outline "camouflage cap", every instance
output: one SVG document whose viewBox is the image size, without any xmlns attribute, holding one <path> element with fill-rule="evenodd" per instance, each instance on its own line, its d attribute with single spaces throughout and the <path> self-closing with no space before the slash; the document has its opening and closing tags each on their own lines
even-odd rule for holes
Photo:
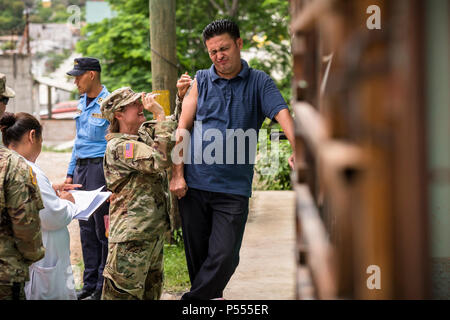
<svg viewBox="0 0 450 320">
<path fill-rule="evenodd" d="M 0 96 L 5 96 L 3 97 L 11 98 L 15 97 L 15 92 L 10 88 L 6 86 L 6 76 L 2 73 L 0 73 Z"/>
<path fill-rule="evenodd" d="M 110 94 L 102 101 L 100 109 L 104 118 L 111 122 L 114 118 L 114 112 L 122 110 L 125 106 L 135 101 L 141 97 L 141 94 L 135 92 L 129 87 L 123 87 L 114 91 Z"/>
</svg>

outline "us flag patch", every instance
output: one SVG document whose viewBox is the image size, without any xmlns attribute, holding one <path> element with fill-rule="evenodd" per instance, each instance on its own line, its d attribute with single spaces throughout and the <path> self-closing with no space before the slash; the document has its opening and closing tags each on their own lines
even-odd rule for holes
<svg viewBox="0 0 450 320">
<path fill-rule="evenodd" d="M 125 148 L 125 159 L 133 158 L 134 148 L 134 143 L 126 143 Z"/>
</svg>

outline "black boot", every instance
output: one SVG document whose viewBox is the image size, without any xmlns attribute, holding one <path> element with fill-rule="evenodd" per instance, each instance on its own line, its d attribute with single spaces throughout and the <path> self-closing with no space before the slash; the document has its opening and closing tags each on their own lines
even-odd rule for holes
<svg viewBox="0 0 450 320">
<path fill-rule="evenodd" d="M 89 296 L 83 299 L 84 300 L 101 300 L 101 297 L 102 291 L 97 290 L 95 291 Z"/>
<path fill-rule="evenodd" d="M 80 300 L 81 300 L 92 295 L 94 291 L 95 290 L 89 290 L 84 288 L 76 292 L 77 296 L 77 299 Z"/>
</svg>

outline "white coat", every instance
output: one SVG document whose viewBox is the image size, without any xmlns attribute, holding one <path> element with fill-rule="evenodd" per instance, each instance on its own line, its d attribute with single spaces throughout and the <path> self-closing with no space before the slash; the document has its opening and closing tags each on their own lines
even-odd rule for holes
<svg viewBox="0 0 450 320">
<path fill-rule="evenodd" d="M 27 300 L 76 300 L 76 296 L 72 270 L 70 259 L 70 237 L 67 225 L 71 222 L 76 210 L 76 205 L 69 201 L 59 198 L 53 189 L 49 180 L 41 169 L 34 163 L 27 161 L 36 175 L 38 186 L 39 186 L 44 207 L 39 213 L 41 224 L 42 236 L 43 244 L 46 250 L 44 258 L 34 263 L 30 267 L 30 279 L 25 285 L 25 292 Z"/>
</svg>

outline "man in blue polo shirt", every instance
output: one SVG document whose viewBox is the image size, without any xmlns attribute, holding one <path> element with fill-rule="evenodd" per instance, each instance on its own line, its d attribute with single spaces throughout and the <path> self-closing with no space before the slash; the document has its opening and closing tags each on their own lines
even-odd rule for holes
<svg viewBox="0 0 450 320">
<path fill-rule="evenodd" d="M 294 142 L 294 124 L 286 103 L 270 77 L 261 71 L 250 68 L 245 60 L 241 59 L 240 54 L 243 45 L 238 26 L 229 20 L 218 20 L 209 24 L 203 31 L 203 40 L 213 64 L 209 69 L 198 71 L 189 90 L 184 97 L 177 133 L 177 144 L 182 141 L 181 129 L 190 130 L 190 163 L 178 164 L 174 161 L 170 190 L 178 197 L 186 255 L 191 284 L 191 290 L 183 295 L 182 299 L 223 299 L 223 291 L 239 263 L 239 254 L 248 213 L 248 200 L 251 195 L 253 173 L 254 153 L 256 141 L 251 139 L 241 139 L 241 145 L 235 145 L 236 135 L 250 136 L 258 131 L 266 117 L 278 121 L 292 146 Z M 201 158 L 204 154 L 208 155 L 214 142 L 214 160 Z M 180 87 L 190 80 L 188 76 L 183 75 L 176 85 Z M 293 167 L 293 154 L 288 160 Z M 244 150 L 245 157 L 241 158 Z"/>
<path fill-rule="evenodd" d="M 74 69 L 66 73 L 75 78 L 75 83 L 81 96 L 75 117 L 76 123 L 76 137 L 65 183 L 81 184 L 83 190 L 94 190 L 106 185 L 103 170 L 103 159 L 107 142 L 105 137 L 109 122 L 103 118 L 100 108 L 102 100 L 109 95 L 108 89 L 102 85 L 100 76 L 101 68 L 98 59 L 85 57 L 74 59 Z M 81 241 L 84 264 L 83 289 L 77 294 L 78 299 L 95 300 L 100 300 L 103 286 L 103 270 L 105 266 L 108 250 L 108 241 L 105 234 L 104 216 L 109 213 L 109 203 L 105 203 L 86 221 L 79 220 Z"/>
</svg>

